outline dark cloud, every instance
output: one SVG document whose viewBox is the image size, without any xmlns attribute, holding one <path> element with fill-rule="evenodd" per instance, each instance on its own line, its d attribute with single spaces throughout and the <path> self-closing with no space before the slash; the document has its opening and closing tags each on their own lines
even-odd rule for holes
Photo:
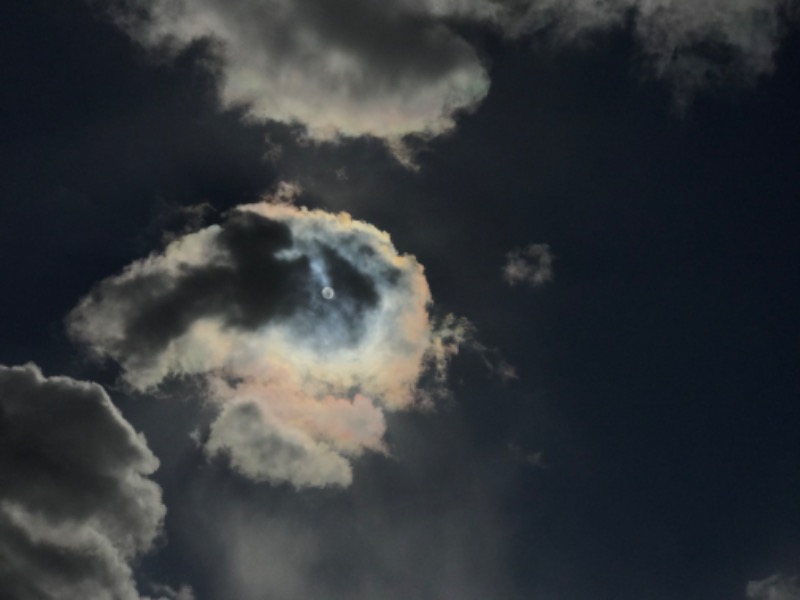
<svg viewBox="0 0 800 600">
<path fill-rule="evenodd" d="M 322 0 L 280 1 L 154 0 L 136 4 L 127 0 L 106 0 L 115 21 L 144 47 L 174 55 L 205 42 L 213 58 L 210 62 L 218 78 L 218 93 L 224 107 L 244 107 L 251 119 L 303 125 L 311 139 L 331 141 L 343 136 L 373 136 L 385 140 L 400 160 L 413 165 L 412 151 L 400 141 L 408 134 L 439 135 L 453 128 L 456 113 L 476 107 L 487 95 L 490 77 L 476 50 L 459 33 L 454 24 L 463 22 L 491 29 L 508 38 L 530 37 L 551 39 L 559 46 L 580 45 L 593 34 L 628 29 L 636 40 L 648 73 L 671 82 L 679 103 L 686 104 L 697 91 L 724 83 L 750 83 L 774 70 L 773 57 L 784 36 L 797 5 L 795 0 L 707 0 L 699 3 L 691 0 L 566 0 L 389 0 L 377 3 L 366 0 L 345 0 L 333 3 Z"/>
<path fill-rule="evenodd" d="M 173 339 L 182 336 L 194 321 L 207 316 L 224 315 L 226 325 L 253 329 L 273 316 L 291 311 L 292 303 L 287 291 L 294 288 L 290 279 L 307 275 L 308 267 L 300 261 L 277 261 L 275 253 L 291 244 L 291 235 L 285 226 L 253 215 L 236 214 L 224 224 L 213 242 L 219 257 L 202 266 L 178 265 L 177 277 L 160 274 L 133 280 L 117 288 L 109 285 L 95 291 L 95 302 L 115 301 L 125 304 L 129 318 L 124 336 L 129 347 L 119 350 L 131 354 L 145 356 L 160 352 Z"/>
<path fill-rule="evenodd" d="M 20 600 L 63 599 L 139 600 L 129 563 L 151 548 L 159 532 L 165 511 L 159 486 L 147 478 L 159 465 L 143 438 L 125 421 L 100 386 L 63 377 L 44 378 L 36 366 L 31 364 L 21 367 L 0 367 L 0 553 L 0 586 L 4 597 Z"/>
<path fill-rule="evenodd" d="M 467 600 L 496 597 L 508 600 L 526 597 L 524 591 L 516 589 L 510 573 L 514 559 L 507 554 L 507 522 L 496 501 L 507 491 L 508 475 L 524 471 L 503 458 L 482 463 L 464 428 L 459 409 L 424 414 L 417 412 L 394 413 L 388 420 L 392 439 L 392 458 L 371 453 L 360 459 L 351 485 L 345 489 L 292 489 L 285 486 L 258 485 L 241 479 L 218 463 L 205 464 L 197 454 L 171 474 L 169 456 L 176 451 L 164 451 L 165 468 L 170 475 L 164 491 L 169 502 L 181 507 L 180 513 L 172 512 L 168 524 L 171 544 L 164 551 L 185 557 L 199 573 L 192 580 L 200 598 L 234 598 L 244 600 L 311 598 L 367 600 L 378 598 L 397 600 L 411 596 L 420 600 L 455 598 Z M 279 446 L 270 454 L 276 461 L 281 451 Z M 244 422 L 235 427 L 240 431 L 252 425 Z M 249 422 L 261 417 L 253 411 Z"/>
</svg>

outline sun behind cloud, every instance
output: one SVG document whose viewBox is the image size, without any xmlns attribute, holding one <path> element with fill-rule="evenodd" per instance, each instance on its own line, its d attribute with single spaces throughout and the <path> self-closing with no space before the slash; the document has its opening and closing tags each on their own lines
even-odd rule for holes
<svg viewBox="0 0 800 600">
<path fill-rule="evenodd" d="M 100 283 L 72 312 L 68 320 L 70 333 L 99 356 L 111 358 L 122 366 L 125 380 L 136 389 L 149 390 L 174 377 L 199 376 L 207 382 L 211 397 L 220 405 L 219 419 L 213 424 L 205 448 L 209 455 L 228 454 L 233 467 L 254 480 L 287 481 L 299 487 L 349 484 L 352 478 L 350 459 L 366 450 L 383 451 L 384 412 L 404 409 L 424 403 L 426 391 L 417 385 L 427 371 L 432 381 L 445 379 L 447 363 L 467 334 L 466 324 L 451 318 L 436 327 L 430 316 L 431 295 L 422 267 L 413 256 L 398 253 L 387 234 L 348 215 L 300 208 L 286 202 L 266 202 L 237 207 L 224 222 L 174 240 L 165 250 L 129 265 L 123 272 Z M 335 299 L 319 292 L 326 289 L 335 290 Z"/>
</svg>

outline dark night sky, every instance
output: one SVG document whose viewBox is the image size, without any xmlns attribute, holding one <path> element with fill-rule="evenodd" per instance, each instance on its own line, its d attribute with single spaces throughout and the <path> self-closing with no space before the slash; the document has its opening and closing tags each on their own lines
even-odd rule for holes
<svg viewBox="0 0 800 600">
<path fill-rule="evenodd" d="M 296 141 L 297 126 L 248 122 L 216 101 L 214 76 L 202 65 L 210 50 L 197 44 L 173 60 L 155 59 L 87 3 L 77 0 L 10 0 L 0 5 L 0 315 L 0 365 L 38 364 L 45 374 L 98 381 L 162 463 L 152 478 L 164 489 L 165 535 L 133 570 L 144 597 L 151 581 L 191 585 L 198 600 L 274 598 L 632 600 L 745 600 L 747 583 L 782 576 L 771 595 L 751 593 L 751 600 L 797 600 L 800 563 L 800 201 L 800 36 L 790 32 L 775 54 L 776 71 L 752 84 L 701 91 L 683 113 L 675 109 L 669 82 L 643 76 L 635 38 L 624 27 L 581 44 L 551 47 L 528 35 L 512 40 L 470 24 L 461 33 L 480 50 L 491 80 L 490 93 L 472 114 L 458 115 L 456 129 L 426 143 L 415 172 L 402 166 L 373 138 L 319 146 Z M 209 428 L 215 413 L 189 382 L 169 382 L 156 393 L 134 391 L 120 382 L 120 365 L 94 362 L 67 335 L 64 319 L 93 286 L 161 246 L 163 231 L 182 232 L 187 219 L 180 207 L 209 203 L 208 222 L 223 222 L 226 209 L 254 201 L 289 179 L 304 187 L 298 203 L 335 212 L 344 210 L 390 234 L 396 247 L 424 264 L 437 315 L 454 312 L 475 324 L 478 343 L 514 366 L 520 378 L 503 383 L 484 366 L 483 353 L 470 345 L 452 360 L 449 376 L 451 395 L 431 411 L 403 411 L 387 415 L 390 456 L 368 452 L 353 462 L 353 483 L 344 489 L 304 489 L 249 481 L 220 458 L 207 459 L 189 435 Z M 500 275 L 508 251 L 533 243 L 548 243 L 555 257 L 553 280 L 542 286 L 508 286 Z M 283 146 L 278 161 L 264 158 L 270 143 Z M 519 457 L 541 452 L 542 465 L 532 465 Z"/>
</svg>

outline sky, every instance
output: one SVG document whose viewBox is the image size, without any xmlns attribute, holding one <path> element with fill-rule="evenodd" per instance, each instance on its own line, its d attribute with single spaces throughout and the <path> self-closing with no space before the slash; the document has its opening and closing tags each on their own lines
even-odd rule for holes
<svg viewBox="0 0 800 600">
<path fill-rule="evenodd" d="M 800 5 L 793 0 L 8 0 L 0 6 L 0 597 L 12 600 L 295 600 L 800 600 L 800 28 Z"/>
</svg>

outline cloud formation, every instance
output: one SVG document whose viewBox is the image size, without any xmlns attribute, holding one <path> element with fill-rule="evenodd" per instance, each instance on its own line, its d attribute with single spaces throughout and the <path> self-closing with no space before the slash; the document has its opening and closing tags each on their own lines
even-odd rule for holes
<svg viewBox="0 0 800 600">
<path fill-rule="evenodd" d="M 554 257 L 548 244 L 532 244 L 525 247 L 515 249 L 506 254 L 506 262 L 503 268 L 503 278 L 509 285 L 526 284 L 533 287 L 542 285 L 551 281 L 553 277 L 553 263 Z"/>
<path fill-rule="evenodd" d="M 746 592 L 748 600 L 800 600 L 800 579 L 782 574 L 777 573 L 765 579 L 757 581 L 752 581 L 747 584 Z"/>
<path fill-rule="evenodd" d="M 336 215 L 282 203 L 264 203 L 238 207 L 224 222 L 177 239 L 162 251 L 130 265 L 123 273 L 100 283 L 72 312 L 67 322 L 72 336 L 88 345 L 99 356 L 113 358 L 123 367 L 125 380 L 138 390 L 152 389 L 170 377 L 202 376 L 221 410 L 204 448 L 211 455 L 225 453 L 236 470 L 256 480 L 291 483 L 298 487 L 350 484 L 352 474 L 350 459 L 366 450 L 383 451 L 384 411 L 407 408 L 421 402 L 420 377 L 443 381 L 447 362 L 468 333 L 466 323 L 450 318 L 436 328 L 429 317 L 430 292 L 422 268 L 413 256 L 397 254 L 387 234 L 346 214 Z M 324 296 L 326 286 L 336 291 L 333 299 Z M 282 188 L 284 199 L 292 188 Z"/>
<path fill-rule="evenodd" d="M 725 83 L 751 83 L 760 76 L 771 73 L 774 68 L 773 58 L 788 25 L 785 19 L 787 12 L 796 8 L 795 0 L 600 0 L 547 0 L 540 2 L 531 2 L 524 19 L 528 27 L 553 26 L 561 37 L 572 39 L 592 31 L 621 27 L 630 24 L 650 71 L 654 76 L 668 79 L 673 84 L 678 102 L 687 103 L 695 93 L 707 87 Z"/>
<path fill-rule="evenodd" d="M 345 0 L 333 3 L 326 0 L 149 0 L 142 3 L 114 2 L 116 19 L 131 36 L 146 47 L 174 54 L 201 40 L 210 42 L 219 79 L 219 97 L 224 107 L 244 107 L 251 119 L 303 124 L 313 140 L 332 140 L 340 136 L 373 136 L 396 142 L 406 134 L 438 135 L 452 128 L 454 113 L 475 106 L 488 92 L 488 76 L 473 48 L 419 4 L 402 1 Z"/>
<path fill-rule="evenodd" d="M 302 125 L 310 139 L 323 141 L 366 135 L 384 139 L 401 159 L 409 160 L 401 140 L 406 135 L 436 136 L 452 129 L 457 112 L 473 110 L 489 92 L 489 75 L 476 50 L 456 31 L 458 21 L 491 28 L 508 38 L 545 36 L 559 44 L 574 45 L 595 32 L 630 29 L 652 75 L 671 81 L 679 102 L 687 103 L 698 90 L 725 82 L 750 82 L 774 70 L 773 56 L 798 9 L 796 0 L 390 0 L 375 2 L 371 0 L 146 0 L 102 0 L 111 7 L 113 18 L 132 38 L 150 50 L 172 56 L 203 41 L 212 55 L 210 67 L 217 75 L 219 98 L 225 108 L 243 108 L 249 119 Z"/>
<path fill-rule="evenodd" d="M 45 378 L 34 364 L 18 367 L 0 366 L 0 551 L 0 586 L 4 597 L 25 600 L 57 599 L 62 600 L 139 600 L 130 565 L 134 559 L 150 549 L 160 530 L 165 511 L 159 487 L 147 477 L 159 466 L 144 439 L 125 421 L 100 386 L 63 377 Z"/>
</svg>

